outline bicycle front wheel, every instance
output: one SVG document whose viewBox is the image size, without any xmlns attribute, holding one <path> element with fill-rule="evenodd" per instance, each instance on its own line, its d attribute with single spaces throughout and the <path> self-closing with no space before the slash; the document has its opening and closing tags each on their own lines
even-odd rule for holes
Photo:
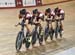
<svg viewBox="0 0 75 55">
<path fill-rule="evenodd" d="M 16 45 L 15 43 L 16 47 L 16 49 L 18 52 L 21 48 L 22 44 L 23 33 L 21 32 L 19 32 L 16 39 Z"/>
</svg>

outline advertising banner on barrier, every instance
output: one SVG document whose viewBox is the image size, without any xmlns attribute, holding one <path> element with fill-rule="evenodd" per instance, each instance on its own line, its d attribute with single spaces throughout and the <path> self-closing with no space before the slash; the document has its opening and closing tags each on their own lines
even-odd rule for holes
<svg viewBox="0 0 75 55">
<path fill-rule="evenodd" d="M 0 7 L 16 7 L 15 0 L 0 0 Z"/>
<path fill-rule="evenodd" d="M 36 1 L 34 0 L 22 0 L 23 6 L 32 6 L 36 5 Z"/>
</svg>

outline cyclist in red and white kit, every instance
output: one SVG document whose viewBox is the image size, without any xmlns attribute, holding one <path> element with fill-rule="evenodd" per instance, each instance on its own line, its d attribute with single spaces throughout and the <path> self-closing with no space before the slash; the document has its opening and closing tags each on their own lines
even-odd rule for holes
<svg viewBox="0 0 75 55">
<path fill-rule="evenodd" d="M 44 17 L 44 13 L 39 11 L 38 9 L 35 9 L 31 12 L 33 13 L 32 20 L 33 18 L 33 23 L 37 25 L 34 26 L 38 25 L 37 26 L 39 36 L 43 31 L 45 29 L 43 27 Z M 40 37 L 38 36 L 37 38 L 39 39 L 39 44 L 40 42 Z M 33 42 L 32 45 L 34 46 Z M 40 31 L 41 28 L 41 33 Z M 35 38 L 34 36 L 33 38 Z M 35 28 L 34 27 L 34 29 L 35 29 Z M 41 44 L 42 44 L 42 43 L 41 42 Z"/>
<path fill-rule="evenodd" d="M 65 17 L 65 13 L 63 9 L 61 9 L 58 7 L 57 6 L 54 10 L 56 17 L 56 19 L 60 19 L 61 20 L 62 32 L 63 30 L 63 22 Z"/>
<path fill-rule="evenodd" d="M 55 14 L 53 10 L 50 9 L 50 8 L 48 8 L 45 10 L 45 19 L 46 19 L 47 23 L 49 22 L 49 27 L 50 29 L 52 28 L 53 29 L 53 32 L 55 30 Z M 49 21 L 48 21 L 49 20 Z"/>
<path fill-rule="evenodd" d="M 24 34 L 25 33 L 24 35 L 26 36 L 26 33 L 25 32 L 28 31 L 31 35 L 31 30 L 32 32 L 31 27 L 31 18 L 32 16 L 30 12 L 26 11 L 26 9 L 22 9 L 21 11 L 20 9 L 19 17 L 19 21 L 20 19 L 19 23 L 23 23 L 21 22 L 25 23 L 25 29 L 24 27 L 25 31 Z"/>
</svg>

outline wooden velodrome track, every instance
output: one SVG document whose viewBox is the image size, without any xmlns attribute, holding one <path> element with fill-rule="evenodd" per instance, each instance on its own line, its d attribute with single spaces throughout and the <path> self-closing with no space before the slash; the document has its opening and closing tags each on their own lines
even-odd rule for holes
<svg viewBox="0 0 75 55">
<path fill-rule="evenodd" d="M 31 11 L 32 9 L 37 8 L 42 11 L 44 11 L 46 8 L 51 7 L 52 9 L 58 6 L 65 10 L 66 16 L 65 15 L 64 28 L 64 32 L 63 39 L 62 40 L 58 39 L 59 40 L 55 41 L 49 43 L 44 46 L 41 46 L 37 48 L 33 48 L 32 50 L 26 52 L 24 46 L 22 47 L 22 51 L 18 53 L 16 53 L 15 46 L 15 42 L 18 31 L 19 33 L 20 27 L 21 26 L 16 27 L 14 26 L 18 21 L 18 14 L 20 9 L 1 9 L 0 12 L 0 55 L 41 55 L 42 53 L 46 55 L 47 54 L 51 55 L 49 54 L 54 53 L 52 54 L 57 53 L 55 51 L 59 52 L 64 50 L 68 48 L 75 47 L 75 1 L 71 1 L 69 2 L 63 3 L 52 5 L 50 5 L 39 7 L 25 8 Z"/>
</svg>

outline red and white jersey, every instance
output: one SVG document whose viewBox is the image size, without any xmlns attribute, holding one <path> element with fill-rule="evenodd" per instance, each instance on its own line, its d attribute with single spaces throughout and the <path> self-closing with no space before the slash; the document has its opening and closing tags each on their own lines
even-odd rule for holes
<svg viewBox="0 0 75 55">
<path fill-rule="evenodd" d="M 30 23 L 30 22 L 32 15 L 30 12 L 26 12 L 25 15 L 20 15 L 22 14 L 19 15 L 20 23 L 24 20 L 25 23 Z"/>
<path fill-rule="evenodd" d="M 64 10 L 60 9 L 59 8 L 57 16 L 60 17 L 61 20 L 64 20 L 65 14 Z"/>
<path fill-rule="evenodd" d="M 38 15 L 36 16 L 33 14 L 32 18 L 33 16 L 33 20 L 34 19 L 37 21 L 39 21 L 39 19 L 41 19 L 44 15 L 44 13 L 42 12 L 38 12 Z M 35 18 L 36 17 L 36 20 Z"/>
<path fill-rule="evenodd" d="M 60 9 L 59 8 L 57 16 L 58 15 L 59 16 L 64 14 L 65 13 L 64 10 Z"/>
<path fill-rule="evenodd" d="M 66 13 L 64 11 L 64 10 L 60 9 L 60 14 Z"/>
<path fill-rule="evenodd" d="M 45 14 L 42 12 L 37 12 L 39 13 L 38 16 L 39 17 L 41 17 Z"/>
<path fill-rule="evenodd" d="M 26 14 L 24 15 L 19 14 L 19 19 L 23 18 L 23 15 L 25 19 L 28 19 L 33 16 L 32 15 L 30 12 L 26 12 Z"/>
<path fill-rule="evenodd" d="M 55 14 L 54 11 L 51 11 L 51 12 L 48 16 L 47 18 L 52 19 L 54 19 Z"/>
<path fill-rule="evenodd" d="M 33 16 L 32 15 L 30 12 L 26 12 L 26 14 L 25 18 L 29 18 Z"/>
<path fill-rule="evenodd" d="M 55 16 L 55 15 L 54 11 L 51 11 L 51 15 L 54 16 Z"/>
</svg>

